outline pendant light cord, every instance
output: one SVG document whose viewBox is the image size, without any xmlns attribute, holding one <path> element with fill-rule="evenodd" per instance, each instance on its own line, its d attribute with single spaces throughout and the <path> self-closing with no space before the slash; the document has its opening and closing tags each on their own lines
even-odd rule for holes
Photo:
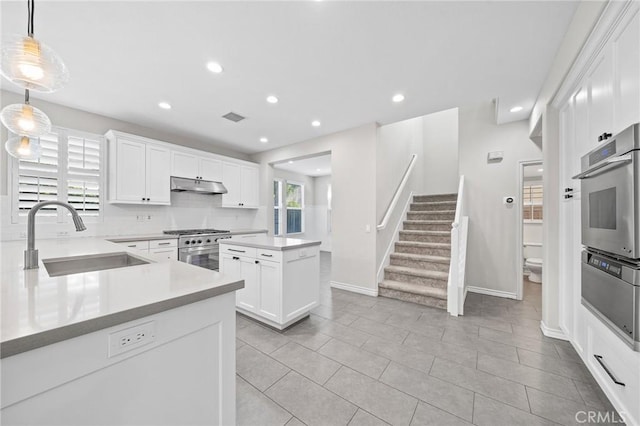
<svg viewBox="0 0 640 426">
<path fill-rule="evenodd" d="M 33 37 L 34 31 L 34 20 L 35 4 L 34 0 L 27 0 L 28 4 L 28 25 L 27 32 L 29 37 Z"/>
</svg>

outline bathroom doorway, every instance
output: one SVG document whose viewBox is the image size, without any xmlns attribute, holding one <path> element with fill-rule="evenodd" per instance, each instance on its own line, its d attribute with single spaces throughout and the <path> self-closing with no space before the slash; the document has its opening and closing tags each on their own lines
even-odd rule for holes
<svg viewBox="0 0 640 426">
<path fill-rule="evenodd" d="M 522 300 L 525 281 L 529 286 L 542 285 L 543 253 L 543 164 L 542 160 L 529 160 L 519 162 L 518 228 L 519 227 L 517 246 L 519 251 L 517 266 L 518 272 L 517 300 Z"/>
</svg>

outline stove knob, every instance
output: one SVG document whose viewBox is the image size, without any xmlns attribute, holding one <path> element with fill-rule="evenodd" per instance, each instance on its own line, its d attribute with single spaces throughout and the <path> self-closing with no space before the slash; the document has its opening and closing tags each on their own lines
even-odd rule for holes
<svg viewBox="0 0 640 426">
<path fill-rule="evenodd" d="M 208 239 L 207 238 L 206 243 L 210 243 L 211 241 L 212 240 Z"/>
<path fill-rule="evenodd" d="M 196 241 L 200 244 L 202 243 L 202 240 L 200 240 Z"/>
<path fill-rule="evenodd" d="M 196 244 L 196 240 L 191 240 L 191 244 Z"/>
<path fill-rule="evenodd" d="M 188 240 L 186 241 L 185 242 L 186 245 L 190 244 L 190 241 Z"/>
</svg>

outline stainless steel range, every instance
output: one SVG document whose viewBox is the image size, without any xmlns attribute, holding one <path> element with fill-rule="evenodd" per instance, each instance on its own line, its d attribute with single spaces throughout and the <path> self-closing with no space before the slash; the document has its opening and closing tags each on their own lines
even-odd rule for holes
<svg viewBox="0 0 640 426">
<path fill-rule="evenodd" d="M 163 234 L 174 235 L 178 235 L 178 260 L 187 263 L 213 270 L 219 270 L 219 247 L 218 240 L 232 237 L 229 230 L 205 229 L 187 229 L 185 230 L 166 230 Z"/>
</svg>

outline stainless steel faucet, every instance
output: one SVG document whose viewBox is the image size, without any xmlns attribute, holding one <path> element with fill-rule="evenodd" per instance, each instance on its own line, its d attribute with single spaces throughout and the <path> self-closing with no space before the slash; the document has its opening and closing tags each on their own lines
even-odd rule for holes
<svg viewBox="0 0 640 426">
<path fill-rule="evenodd" d="M 35 249 L 35 216 L 38 210 L 47 205 L 56 205 L 67 208 L 71 213 L 73 221 L 77 231 L 83 231 L 87 229 L 78 213 L 70 204 L 59 201 L 45 201 L 35 204 L 30 210 L 28 214 L 27 235 L 27 250 L 24 251 L 24 269 L 36 269 L 39 267 L 38 263 L 38 250 Z"/>
</svg>

